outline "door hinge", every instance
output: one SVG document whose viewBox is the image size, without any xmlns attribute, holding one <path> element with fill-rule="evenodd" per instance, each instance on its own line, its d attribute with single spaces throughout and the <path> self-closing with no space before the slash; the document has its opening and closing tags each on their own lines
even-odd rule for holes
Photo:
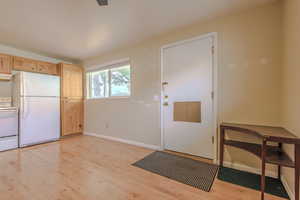
<svg viewBox="0 0 300 200">
<path fill-rule="evenodd" d="M 211 94 L 211 98 L 214 99 L 214 92 L 212 90 Z"/>
<path fill-rule="evenodd" d="M 212 54 L 216 53 L 215 52 L 215 48 L 216 47 L 212 46 Z"/>
<path fill-rule="evenodd" d="M 214 136 L 212 136 L 212 144 L 214 144 Z"/>
</svg>

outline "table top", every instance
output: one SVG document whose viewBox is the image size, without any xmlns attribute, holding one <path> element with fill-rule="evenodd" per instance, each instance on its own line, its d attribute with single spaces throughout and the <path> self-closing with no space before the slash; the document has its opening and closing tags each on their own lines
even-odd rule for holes
<svg viewBox="0 0 300 200">
<path fill-rule="evenodd" d="M 259 125 L 237 124 L 233 123 L 232 123 L 221 123 L 221 127 L 228 129 L 244 132 L 258 136 L 270 141 L 280 142 L 296 144 L 300 144 L 300 138 L 299 138 L 284 128 L 280 127 L 265 126 Z"/>
</svg>

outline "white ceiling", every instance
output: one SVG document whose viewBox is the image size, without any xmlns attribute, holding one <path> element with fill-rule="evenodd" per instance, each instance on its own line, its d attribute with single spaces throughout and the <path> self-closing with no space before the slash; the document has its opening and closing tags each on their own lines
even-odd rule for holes
<svg viewBox="0 0 300 200">
<path fill-rule="evenodd" d="M 0 15 L 0 43 L 11 45 L 18 48 L 25 49 L 61 58 L 66 58 L 80 60 L 93 56 L 134 43 L 139 42 L 155 35 L 186 25 L 194 23 L 202 19 L 218 16 L 223 14 L 256 6 L 272 1 L 273 0 L 109 0 L 111 4 L 107 7 L 99 7 L 96 0 L 1 0 Z"/>
</svg>

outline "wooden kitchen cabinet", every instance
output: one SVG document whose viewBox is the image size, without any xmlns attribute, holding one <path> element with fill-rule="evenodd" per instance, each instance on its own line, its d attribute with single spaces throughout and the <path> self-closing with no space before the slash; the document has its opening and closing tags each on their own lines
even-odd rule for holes
<svg viewBox="0 0 300 200">
<path fill-rule="evenodd" d="M 79 100 L 74 99 L 64 98 L 63 100 L 61 116 L 62 118 L 62 135 L 65 136 L 77 133 L 82 133 L 83 131 L 83 100 L 81 99 L 77 99 Z"/>
<path fill-rule="evenodd" d="M 0 73 L 5 74 L 11 74 L 12 64 L 12 56 L 4 54 L 0 54 Z"/>
<path fill-rule="evenodd" d="M 33 72 L 47 74 L 53 75 L 57 75 L 59 74 L 58 67 L 56 64 L 40 61 L 15 56 L 14 58 L 13 56 L 13 68 L 14 70 L 23 71 Z"/>
<path fill-rule="evenodd" d="M 65 64 L 63 63 L 59 65 L 61 80 L 61 121 L 62 127 L 61 132 L 62 136 L 66 136 L 74 134 L 83 132 L 83 113 L 84 108 L 83 97 L 83 69 L 82 67 L 70 64 Z"/>
<path fill-rule="evenodd" d="M 59 74 L 58 70 L 58 66 L 56 64 L 45 62 L 38 62 L 37 65 L 37 71 L 40 73 L 48 74 L 53 75 L 57 75 Z"/>
<path fill-rule="evenodd" d="M 25 58 L 20 57 L 16 57 L 16 55 L 13 59 L 13 69 L 16 70 L 23 71 L 36 72 L 37 70 L 37 62 L 33 60 Z"/>
<path fill-rule="evenodd" d="M 71 98 L 83 98 L 83 68 L 75 65 L 69 64 L 60 64 L 61 73 L 62 81 L 62 92 L 61 96 Z"/>
</svg>

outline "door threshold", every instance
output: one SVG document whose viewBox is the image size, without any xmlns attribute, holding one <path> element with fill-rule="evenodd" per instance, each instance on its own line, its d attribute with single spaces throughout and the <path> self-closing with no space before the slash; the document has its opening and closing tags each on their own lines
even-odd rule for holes
<svg viewBox="0 0 300 200">
<path fill-rule="evenodd" d="M 192 159 L 198 161 L 205 162 L 211 164 L 213 164 L 213 159 L 210 159 L 202 157 L 189 154 L 180 152 L 178 152 L 170 150 L 164 150 L 163 152 L 169 153 L 175 155 L 183 157 Z"/>
</svg>

